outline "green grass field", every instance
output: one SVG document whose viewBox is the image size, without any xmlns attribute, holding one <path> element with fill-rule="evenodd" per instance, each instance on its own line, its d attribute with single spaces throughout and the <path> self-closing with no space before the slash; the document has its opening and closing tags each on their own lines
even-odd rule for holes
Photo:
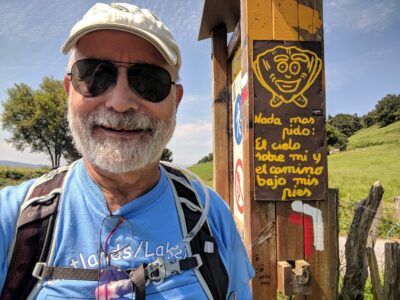
<svg viewBox="0 0 400 300">
<path fill-rule="evenodd" d="M 10 185 L 16 185 L 23 181 L 34 178 L 38 177 L 47 172 L 48 172 L 48 169 L 44 168 L 38 169 L 22 168 L 6 167 L 0 167 L 0 188 Z"/>
<path fill-rule="evenodd" d="M 349 138 L 349 142 L 347 151 L 334 154 L 328 157 L 328 166 L 329 186 L 339 188 L 340 210 L 340 230 L 346 233 L 352 220 L 354 206 L 346 202 L 354 203 L 366 198 L 372 185 L 376 181 L 380 181 L 384 189 L 383 202 L 383 216 L 380 228 L 380 236 L 385 237 L 389 230 L 397 223 L 393 208 L 393 200 L 395 196 L 400 196 L 400 121 L 385 127 L 380 128 L 376 125 L 366 129 L 362 129 Z M 396 236 L 398 237 L 400 233 L 397 229 Z"/>
<path fill-rule="evenodd" d="M 383 237 L 396 222 L 394 217 L 393 202 L 394 197 L 400 195 L 400 178 L 399 174 L 400 166 L 400 145 L 381 145 L 371 147 L 351 150 L 329 156 L 328 161 L 328 165 L 329 187 L 335 188 L 339 188 L 340 210 L 340 228 L 342 232 L 347 232 L 352 220 L 354 206 L 348 203 L 354 203 L 366 198 L 372 185 L 376 181 L 380 181 L 384 189 L 383 202 L 383 220 L 381 227 L 380 233 Z"/>
<path fill-rule="evenodd" d="M 353 204 L 367 197 L 370 189 L 375 181 L 380 181 L 384 188 L 383 205 L 383 219 L 380 230 L 380 234 L 383 238 L 396 222 L 393 209 L 393 198 L 400 195 L 400 122 L 396 122 L 386 127 L 380 128 L 376 125 L 366 129 L 361 130 L 349 138 L 349 143 L 347 151 L 334 154 L 328 157 L 328 166 L 329 188 L 339 188 L 340 206 L 340 229 L 342 233 L 347 232 L 351 223 L 353 217 L 355 205 Z M 193 165 L 190 169 L 200 176 L 206 183 L 207 185 L 212 186 L 212 163 Z M 399 236 L 398 230 L 395 236 Z"/>
<path fill-rule="evenodd" d="M 378 125 L 374 125 L 369 128 L 362 129 L 355 134 L 349 138 L 349 141 L 347 149 L 350 150 L 360 148 L 364 148 L 372 146 L 383 145 L 400 145 L 400 121 L 398 121 L 385 127 L 379 128 Z"/>
<path fill-rule="evenodd" d="M 212 187 L 213 185 L 213 166 L 212 162 L 206 162 L 208 163 L 203 163 L 194 165 L 188 168 L 195 173 L 204 181 L 206 185 Z"/>
<path fill-rule="evenodd" d="M 380 128 L 376 125 L 366 129 L 362 129 L 350 138 L 347 151 L 336 153 L 328 156 L 328 166 L 329 188 L 339 188 L 340 210 L 340 229 L 342 233 L 347 232 L 353 216 L 355 206 L 351 203 L 355 203 L 367 197 L 369 191 L 374 182 L 378 180 L 382 183 L 384 190 L 383 202 L 384 204 L 383 219 L 380 231 L 381 237 L 386 237 L 387 232 L 398 222 L 395 218 L 393 207 L 393 198 L 400 195 L 400 122 L 396 122 L 388 126 Z M 0 187 L 7 185 L 13 185 L 30 178 L 37 177 L 47 171 L 44 169 L 30 169 L 0 168 Z M 209 187 L 213 185 L 212 162 L 194 165 L 189 168 L 201 177 Z M 397 230 L 396 237 L 400 236 L 400 230 Z"/>
</svg>

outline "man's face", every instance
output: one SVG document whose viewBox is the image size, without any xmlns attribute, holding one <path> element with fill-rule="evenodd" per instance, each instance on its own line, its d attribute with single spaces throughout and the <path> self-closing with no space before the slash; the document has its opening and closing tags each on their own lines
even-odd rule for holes
<svg viewBox="0 0 400 300">
<path fill-rule="evenodd" d="M 118 80 L 115 86 L 110 88 L 103 93 L 95 97 L 85 97 L 79 94 L 69 83 L 69 77 L 66 77 L 66 85 L 69 90 L 69 121 L 72 134 L 77 147 L 87 161 L 103 170 L 115 173 L 123 173 L 140 169 L 159 160 L 162 152 L 171 137 L 175 127 L 175 121 L 176 109 L 182 96 L 182 87 L 173 85 L 170 94 L 163 101 L 156 103 L 145 100 L 137 93 L 131 90 L 127 78 L 127 68 L 121 66 L 118 70 Z M 92 58 L 133 63 L 144 63 L 160 66 L 168 70 L 171 75 L 172 81 L 176 80 L 176 70 L 167 64 L 163 57 L 154 46 L 145 40 L 132 34 L 118 31 L 102 30 L 90 33 L 81 38 L 76 47 L 76 54 L 75 61 L 84 58 Z"/>
</svg>

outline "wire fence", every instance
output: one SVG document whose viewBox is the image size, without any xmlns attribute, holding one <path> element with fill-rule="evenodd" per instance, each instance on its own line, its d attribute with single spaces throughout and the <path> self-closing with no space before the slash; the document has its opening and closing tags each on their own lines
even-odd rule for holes
<svg viewBox="0 0 400 300">
<path fill-rule="evenodd" d="M 380 217 L 375 216 L 375 219 L 388 226 L 390 226 L 390 230 L 387 230 L 386 235 L 374 235 L 368 234 L 374 238 L 381 238 L 390 241 L 396 242 L 397 240 L 390 238 L 394 235 L 400 235 L 400 223 L 395 223 L 397 222 L 392 221 L 393 217 L 393 209 L 387 208 L 382 207 L 382 211 Z M 379 212 L 377 210 L 373 210 L 361 204 L 356 202 L 352 202 L 344 200 L 339 200 L 339 207 L 346 210 L 354 210 L 360 208 L 375 213 Z M 371 227 L 380 228 L 373 224 Z M 387 213 L 383 212 L 387 210 Z"/>
<path fill-rule="evenodd" d="M 379 221 L 383 226 L 385 228 L 391 228 L 382 232 L 382 226 L 373 222 L 369 231 L 368 236 L 376 240 L 380 238 L 381 242 L 376 244 L 374 248 L 378 264 L 378 267 L 381 272 L 384 268 L 384 242 L 399 242 L 398 238 L 400 237 L 400 223 L 395 222 L 394 208 L 388 208 L 382 207 L 380 216 L 375 216 L 375 219 Z M 374 213 L 378 213 L 378 210 L 374 210 L 364 205 L 359 202 L 353 202 L 345 200 L 339 200 L 339 208 L 348 211 L 352 211 L 353 213 L 358 209 L 362 209 Z M 346 266 L 344 244 L 339 251 L 339 271 L 342 276 L 345 272 Z M 342 239 L 342 243 L 344 242 Z"/>
</svg>

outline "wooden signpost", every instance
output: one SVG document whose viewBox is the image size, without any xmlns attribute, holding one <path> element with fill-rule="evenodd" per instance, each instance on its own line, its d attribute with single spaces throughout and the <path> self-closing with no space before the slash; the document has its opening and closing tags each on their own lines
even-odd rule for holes
<svg viewBox="0 0 400 300">
<path fill-rule="evenodd" d="M 326 117 L 325 101 L 322 0 L 205 0 L 199 39 L 212 38 L 214 162 L 214 186 L 230 205 L 256 273 L 251 285 L 254 299 L 276 299 L 279 293 L 287 296 L 296 295 L 296 299 L 336 299 L 338 272 L 337 191 L 328 189 L 326 133 L 325 123 Z M 233 32 L 228 43 L 226 35 Z"/>
</svg>

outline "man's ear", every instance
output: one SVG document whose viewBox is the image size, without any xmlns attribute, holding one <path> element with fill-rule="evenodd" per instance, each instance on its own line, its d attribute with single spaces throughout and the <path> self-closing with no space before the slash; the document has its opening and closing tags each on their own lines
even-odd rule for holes
<svg viewBox="0 0 400 300">
<path fill-rule="evenodd" d="M 183 86 L 180 84 L 176 84 L 176 109 L 178 109 L 178 107 L 183 97 Z"/>
<path fill-rule="evenodd" d="M 71 79 L 69 75 L 65 75 L 64 78 L 64 88 L 67 95 L 67 96 L 69 95 L 70 87 Z"/>
</svg>

